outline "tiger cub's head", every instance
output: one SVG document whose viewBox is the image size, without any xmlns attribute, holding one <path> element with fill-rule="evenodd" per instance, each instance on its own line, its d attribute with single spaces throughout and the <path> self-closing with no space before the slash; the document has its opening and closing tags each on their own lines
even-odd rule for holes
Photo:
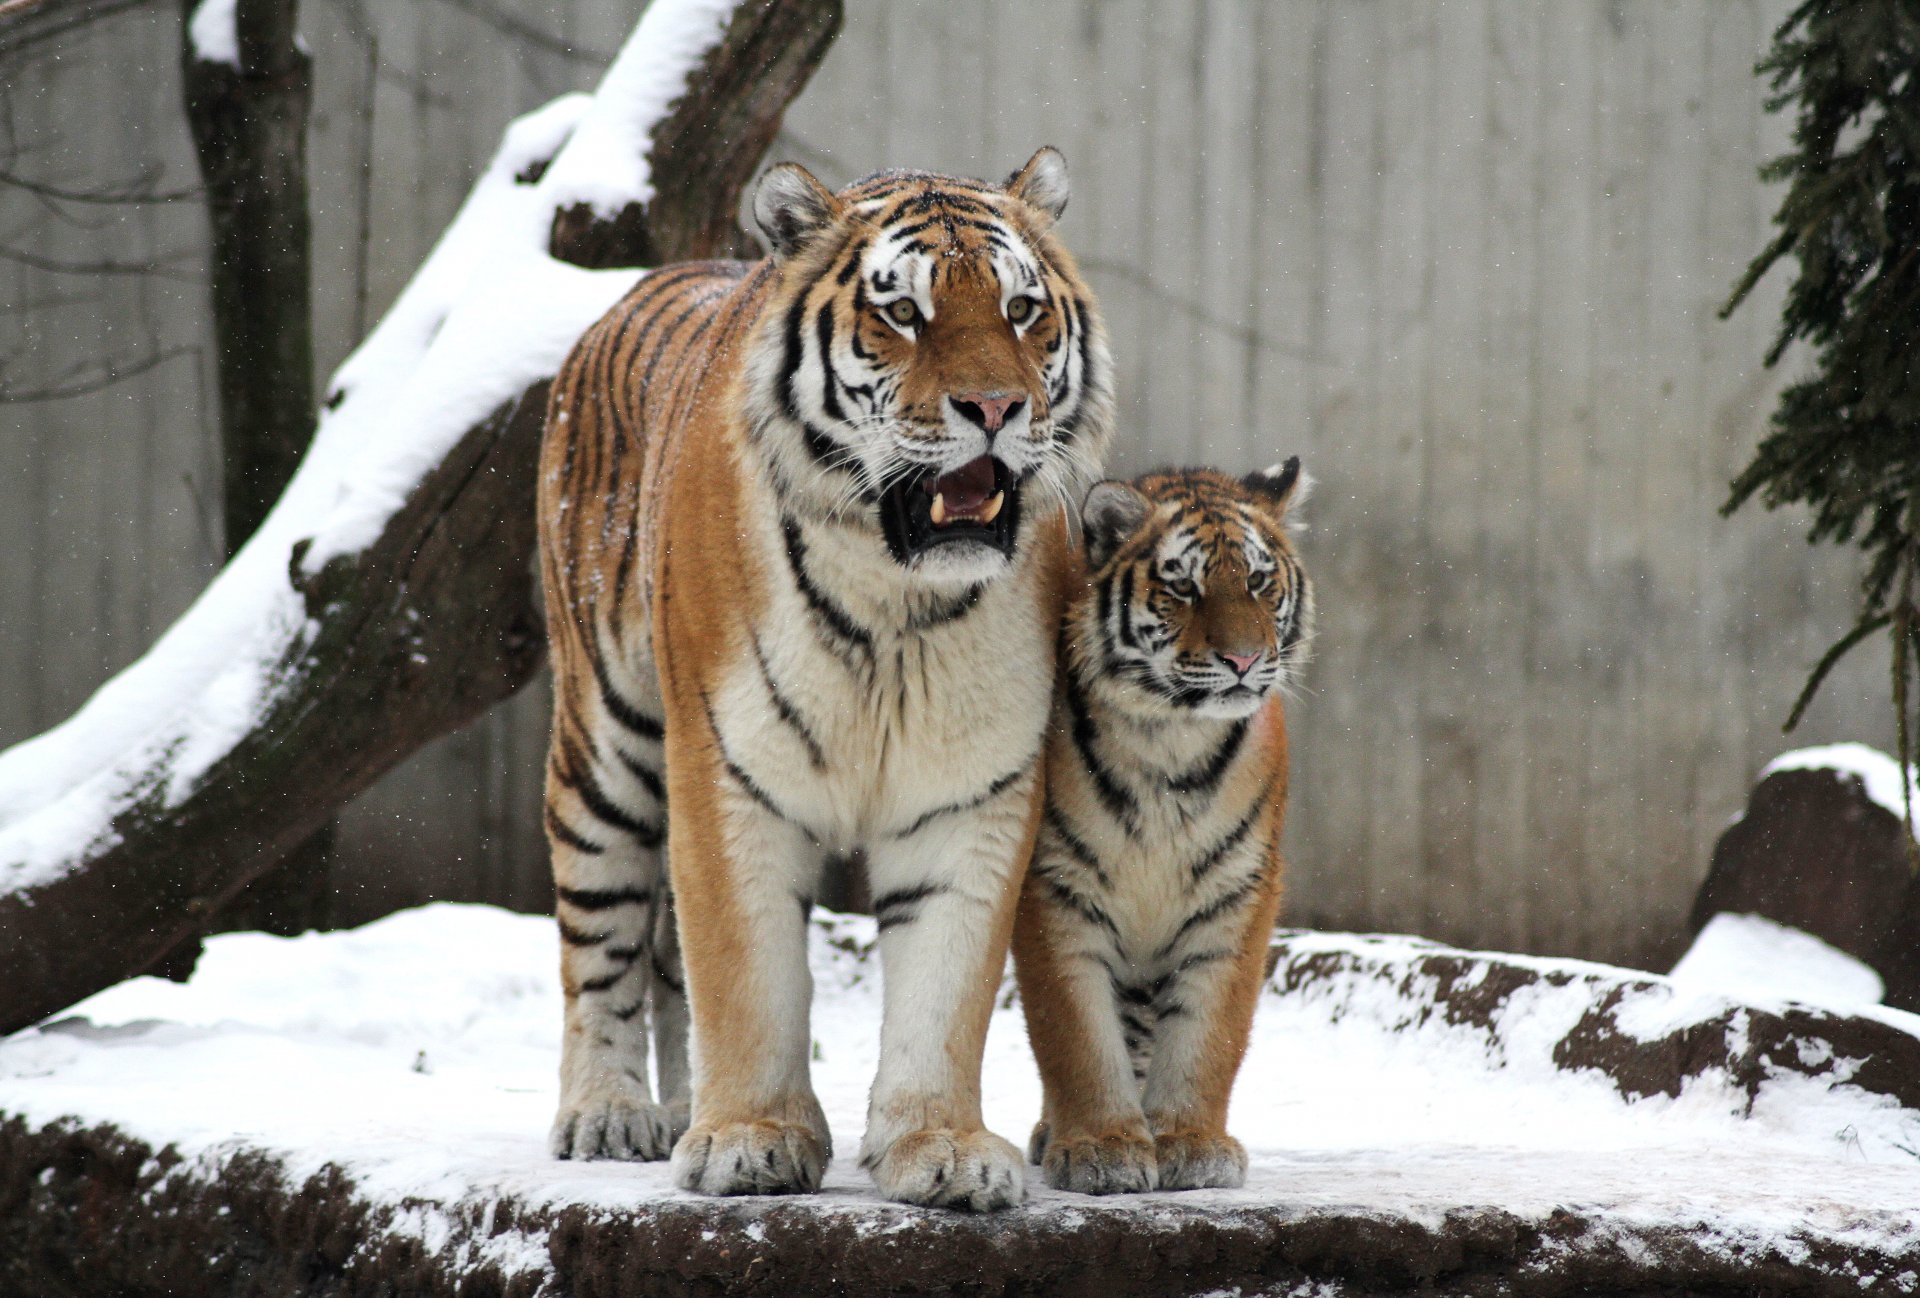
<svg viewBox="0 0 1920 1298">
<path fill-rule="evenodd" d="M 1241 479 L 1204 469 L 1155 472 L 1130 483 L 1103 481 L 1091 489 L 1081 510 L 1089 585 L 1069 613 L 1069 649 L 1083 678 L 1107 683 L 1107 693 L 1132 712 L 1230 718 L 1249 716 L 1275 691 L 1292 684 L 1307 655 L 1312 623 L 1313 591 L 1289 536 L 1289 515 L 1304 500 L 1309 484 L 1296 459 Z"/>
<path fill-rule="evenodd" d="M 777 278 L 749 366 L 749 424 L 784 510 L 870 525 L 898 566 L 933 582 L 977 582 L 1004 572 L 1032 528 L 1022 522 L 1068 506 L 1097 475 L 1110 433 L 1112 399 L 1106 338 L 1091 295 L 1052 230 L 1068 196 L 1064 158 L 1045 147 L 1007 181 L 997 184 L 912 172 L 882 172 L 832 194 L 800 166 L 788 163 L 768 171 L 754 197 L 754 214 L 773 251 Z"/>
</svg>

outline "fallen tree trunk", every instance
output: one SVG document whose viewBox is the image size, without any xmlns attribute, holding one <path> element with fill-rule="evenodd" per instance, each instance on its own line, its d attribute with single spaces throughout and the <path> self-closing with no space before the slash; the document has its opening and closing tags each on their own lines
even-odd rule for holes
<svg viewBox="0 0 1920 1298">
<path fill-rule="evenodd" d="M 139 971 L 200 932 L 211 913 L 387 769 L 521 687 L 538 666 L 544 645 L 532 584 L 533 481 L 546 383 L 576 336 L 631 286 L 636 274 L 578 267 L 716 255 L 739 247 L 732 217 L 754 160 L 839 29 L 840 0 L 655 0 L 593 99 L 572 96 L 521 120 L 416 279 L 331 385 L 313 450 L 259 532 L 156 648 L 108 684 L 69 723 L 0 755 L 0 1032 L 13 1032 Z"/>
</svg>

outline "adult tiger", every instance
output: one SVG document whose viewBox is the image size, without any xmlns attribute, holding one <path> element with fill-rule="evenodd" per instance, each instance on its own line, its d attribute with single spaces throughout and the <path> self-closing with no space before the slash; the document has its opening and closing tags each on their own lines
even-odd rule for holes
<svg viewBox="0 0 1920 1298">
<path fill-rule="evenodd" d="M 906 171 L 877 174 L 834 195 L 797 165 L 771 169 L 755 192 L 754 213 L 774 252 L 760 264 L 698 262 L 653 273 L 581 340 L 554 384 L 541 469 L 539 530 L 557 691 L 546 813 L 556 878 L 567 1011 L 554 1152 L 570 1157 L 671 1158 L 680 1186 L 718 1194 L 814 1190 L 830 1153 L 829 1133 L 810 1084 L 805 922 L 826 852 L 865 849 L 885 970 L 882 1046 L 861 1158 L 890 1199 L 991 1209 L 1022 1197 L 1018 1152 L 982 1127 L 978 1081 L 984 1034 L 1039 810 L 1038 765 L 1052 685 L 1067 504 L 1097 475 L 1112 424 L 1108 352 L 1093 301 L 1052 230 L 1068 199 L 1064 159 L 1044 148 L 1002 186 Z M 662 1094 L 648 1093 L 645 1022 L 650 1001 Z M 692 1078 L 681 1065 L 690 1002 Z"/>
<path fill-rule="evenodd" d="M 1095 486 L 1084 506 L 1086 577 L 1064 620 L 1060 695 L 1046 765 L 1046 807 L 1013 938 L 1018 983 L 1044 1085 L 1043 1113 L 1029 1149 L 1051 1186 L 1091 1193 L 1240 1185 L 1247 1155 L 1225 1129 L 1229 1095 L 1245 1046 L 1281 892 L 1279 841 L 1289 772 L 1284 721 L 1275 693 L 1292 682 L 1307 653 L 1313 597 L 1283 520 L 1303 494 L 1298 459 L 1239 481 L 1207 470 L 1169 472 Z"/>
</svg>

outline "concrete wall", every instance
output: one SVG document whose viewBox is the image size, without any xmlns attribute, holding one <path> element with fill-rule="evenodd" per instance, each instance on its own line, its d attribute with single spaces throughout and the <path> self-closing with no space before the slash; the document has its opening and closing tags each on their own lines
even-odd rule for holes
<svg viewBox="0 0 1920 1298">
<path fill-rule="evenodd" d="M 1121 472 L 1175 460 L 1247 468 L 1298 452 L 1320 481 L 1305 552 L 1321 586 L 1322 634 L 1307 696 L 1296 705 L 1291 917 L 1301 923 L 1414 930 L 1457 942 L 1650 962 L 1667 958 L 1716 833 L 1739 808 L 1808 665 L 1848 617 L 1857 569 L 1847 555 L 1806 549 L 1797 516 L 1717 518 L 1725 487 L 1762 431 L 1781 377 L 1760 370 L 1784 280 L 1778 275 L 1729 323 L 1714 315 L 1778 201 L 1753 174 L 1785 141 L 1751 69 L 1786 6 L 1776 0 L 1045 0 L 850 0 L 846 31 L 782 133 L 779 149 L 835 184 L 888 164 L 1004 175 L 1043 142 L 1065 149 L 1075 181 L 1065 232 L 1104 301 L 1122 371 Z M 218 535 L 201 214 L 194 202 L 81 206 L 0 187 L 0 383 L 36 388 L 93 359 L 193 350 L 95 395 L 0 409 L 0 745 L 56 723 L 182 609 L 212 572 Z M 319 64 L 314 149 L 322 368 L 334 365 L 416 266 L 513 115 L 594 78 L 634 15 L 612 0 L 508 6 L 493 0 L 307 1 L 304 23 Z M 536 809 L 546 703 L 537 690 L 409 764 L 345 816 L 342 872 L 347 915 L 429 897 L 482 897 L 537 908 L 549 895 Z M 160 5 L 3 69 L 0 171 L 81 187 L 151 176 L 162 190 L 196 181 L 178 105 L 175 10 Z M 1883 657 L 1868 653 L 1834 677 L 1795 741 L 1890 738 Z M 45 261 L 160 263 L 158 274 L 65 275 Z"/>
</svg>

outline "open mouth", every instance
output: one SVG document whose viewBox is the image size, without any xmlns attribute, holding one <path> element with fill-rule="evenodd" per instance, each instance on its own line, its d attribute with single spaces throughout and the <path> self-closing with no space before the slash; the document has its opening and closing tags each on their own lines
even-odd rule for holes
<svg viewBox="0 0 1920 1298">
<path fill-rule="evenodd" d="M 941 546 L 968 542 L 993 547 L 1011 558 L 1019 522 L 1019 486 L 1001 462 L 984 455 L 944 474 L 927 471 L 896 482 L 882 494 L 880 507 L 883 535 L 896 561 L 907 566 L 927 552 Z"/>
</svg>

